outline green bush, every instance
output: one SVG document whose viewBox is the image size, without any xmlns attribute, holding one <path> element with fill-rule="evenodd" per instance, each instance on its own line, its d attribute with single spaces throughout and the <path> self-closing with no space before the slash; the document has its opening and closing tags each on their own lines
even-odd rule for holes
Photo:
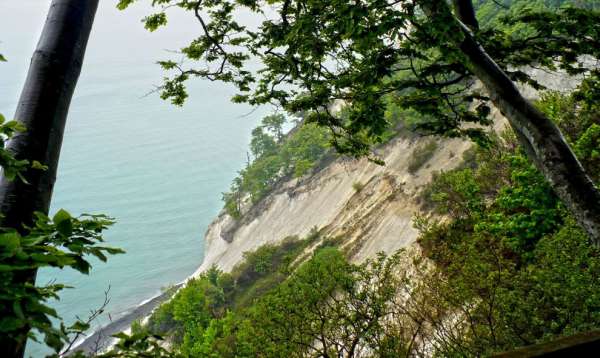
<svg viewBox="0 0 600 358">
<path fill-rule="evenodd" d="M 434 155 L 438 147 L 437 141 L 433 140 L 429 140 L 425 143 L 420 144 L 413 150 L 411 158 L 408 164 L 408 169 L 409 173 L 414 174 L 426 164 Z"/>
<path fill-rule="evenodd" d="M 298 255 L 313 239 L 299 240 L 293 236 L 284 240 L 278 245 L 265 245 L 260 247 L 255 251 L 244 253 L 244 260 L 233 269 L 231 273 L 225 273 L 213 267 L 200 276 L 189 281 L 184 288 L 178 290 L 171 300 L 163 304 L 156 309 L 150 318 L 146 328 L 150 333 L 170 337 L 176 345 L 189 348 L 201 339 L 200 335 L 216 320 L 226 317 L 230 310 L 237 309 L 251 305 L 255 299 L 263 295 L 287 278 L 291 270 L 290 264 Z"/>
<path fill-rule="evenodd" d="M 362 191 L 365 185 L 366 184 L 364 184 L 360 182 L 354 182 L 352 185 L 352 187 L 357 193 Z"/>
<path fill-rule="evenodd" d="M 462 312 L 464 326 L 457 322 L 448 335 L 448 339 L 437 343 L 439 356 L 488 356 L 495 352 L 546 341 L 562 336 L 600 328 L 600 297 L 596 293 L 600 288 L 600 250 L 590 245 L 588 237 L 575 223 L 542 176 L 519 149 L 513 136 L 506 134 L 494 140 L 489 148 L 476 148 L 470 156 L 472 164 L 452 171 L 437 174 L 423 193 L 426 202 L 440 214 L 447 216 L 448 220 L 440 221 L 418 216 L 414 223 L 421 233 L 419 240 L 425 254 L 439 264 L 439 279 L 430 276 L 424 280 L 424 296 L 429 297 L 431 307 L 449 312 Z M 592 174 L 596 159 L 593 154 L 599 109 L 593 100 L 590 104 L 588 90 L 584 96 L 577 92 L 569 96 L 552 93 L 545 95 L 538 104 L 561 128 L 571 143 L 580 143 L 585 150 L 574 150 L 583 164 Z M 591 90 L 589 79 L 581 86 Z"/>
</svg>

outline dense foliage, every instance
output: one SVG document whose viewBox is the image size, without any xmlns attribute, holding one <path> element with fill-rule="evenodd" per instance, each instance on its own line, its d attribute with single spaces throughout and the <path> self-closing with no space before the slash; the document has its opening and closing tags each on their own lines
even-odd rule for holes
<svg viewBox="0 0 600 358">
<path fill-rule="evenodd" d="M 600 72 L 595 72 L 584 80 L 577 90 L 568 96 L 553 92 L 549 92 L 543 95 L 540 108 L 560 126 L 565 136 L 583 165 L 596 183 L 600 182 Z"/>
<path fill-rule="evenodd" d="M 141 331 L 147 330 L 153 333 L 169 337 L 177 347 L 176 351 L 188 357 L 209 356 L 212 349 L 233 349 L 221 337 L 225 325 L 233 324 L 234 313 L 244 311 L 254 304 L 255 300 L 274 288 L 288 277 L 294 261 L 304 248 L 316 239 L 314 235 L 304 240 L 289 238 L 277 246 L 265 245 L 253 252 L 246 253 L 244 261 L 236 266 L 231 273 L 225 273 L 213 268 L 197 278 L 193 279 L 167 303 L 163 305 L 154 313 L 146 327 L 141 328 Z"/>
<path fill-rule="evenodd" d="M 38 333 L 42 335 L 46 344 L 58 353 L 76 334 L 85 332 L 89 327 L 89 323 L 82 319 L 68 327 L 61 323 L 59 327 L 55 326 L 52 320 L 60 318 L 55 310 L 48 305 L 49 299 L 59 299 L 58 292 L 68 287 L 59 283 L 37 284 L 33 282 L 23 285 L 18 280 L 22 275 L 27 274 L 33 269 L 52 267 L 61 268 L 69 267 L 86 274 L 90 271 L 91 265 L 86 257 L 91 255 L 103 261 L 107 260 L 107 254 L 117 254 L 123 251 L 100 245 L 103 241 L 102 232 L 113 223 L 111 219 L 101 215 L 84 215 L 76 219 L 65 211 L 60 209 L 51 219 L 38 212 L 35 226 L 28 229 L 27 234 L 22 235 L 15 230 L 3 229 L 0 235 L 0 287 L 2 294 L 0 301 L 0 311 L 2 315 L 0 322 L 1 342 L 12 340 L 23 340 L 22 333 L 23 328 L 34 329 L 27 337 L 36 340 Z"/>
<path fill-rule="evenodd" d="M 418 215 L 414 223 L 421 232 L 419 240 L 425 256 L 437 264 L 433 267 L 427 260 L 400 252 L 388 258 L 381 256 L 362 265 L 352 265 L 336 247 L 325 245 L 308 258 L 302 253 L 320 239 L 317 234 L 306 240 L 287 239 L 281 246 L 265 246 L 245 256 L 246 260 L 228 274 L 212 269 L 178 292 L 174 299 L 155 313 L 148 326 L 139 328 L 135 334 L 159 334 L 167 337 L 173 349 L 171 356 L 193 357 L 364 356 L 391 357 L 415 355 L 464 356 L 483 356 L 584 331 L 600 328 L 600 249 L 588 245 L 587 236 L 574 222 L 542 176 L 522 153 L 513 135 L 507 131 L 499 136 L 492 135 L 490 144 L 467 151 L 461 168 L 438 174 L 422 194 L 424 205 L 446 217 L 443 221 Z M 597 150 L 600 139 L 596 135 L 600 119 L 597 105 L 598 79 L 591 75 L 573 94 L 545 93 L 538 104 L 562 129 L 592 175 L 598 179 Z"/>
<path fill-rule="evenodd" d="M 308 261 L 299 265 L 293 263 L 301 250 L 318 237 L 313 237 L 302 241 L 286 241 L 280 246 L 266 246 L 246 255 L 246 261 L 236 268 L 231 275 L 212 269 L 193 281 L 179 292 L 170 303 L 161 307 L 154 315 L 149 325 L 138 329 L 168 335 L 173 348 L 172 355 L 186 357 L 228 357 L 331 356 L 367 354 L 380 357 L 397 357 L 400 352 L 408 352 L 415 345 L 417 326 L 389 324 L 402 315 L 395 304 L 399 290 L 408 288 L 407 276 L 398 275 L 399 255 L 388 258 L 381 256 L 362 265 L 352 265 L 336 248 L 324 245 Z M 269 289 L 258 292 L 252 289 L 252 299 L 241 305 L 235 292 L 241 281 L 248 285 L 265 287 L 260 282 L 270 277 Z M 289 259 L 281 260 L 282 255 Z"/>
<path fill-rule="evenodd" d="M 496 20 L 502 17 L 509 17 L 518 15 L 524 11 L 530 11 L 555 10 L 562 7 L 572 6 L 578 8 L 593 10 L 600 10 L 600 1 L 596 0 L 501 0 L 495 1 L 481 0 L 477 0 L 473 2 L 477 8 L 477 16 L 481 23 L 485 26 L 493 23 L 497 24 Z M 517 28 L 511 28 L 512 32 L 520 30 Z"/>
<path fill-rule="evenodd" d="M 470 153 L 463 168 L 439 174 L 424 193 L 424 200 L 450 220 L 440 221 L 417 218 L 417 224 L 422 232 L 420 242 L 426 254 L 437 263 L 448 280 L 447 285 L 435 288 L 446 295 L 452 307 L 464 316 L 464 325 L 453 334 L 460 339 L 461 345 L 446 348 L 445 354 L 461 352 L 477 356 L 509 349 L 600 327 L 600 250 L 596 247 L 588 247 L 586 234 L 579 229 L 544 179 L 519 149 L 514 138 L 506 133 L 488 148 L 479 148 Z M 583 82 L 582 89 L 569 96 L 553 93 L 544 95 L 538 106 L 558 123 L 576 148 L 583 165 L 587 167 L 594 178 L 598 179 L 597 152 L 600 142 L 596 133 L 600 118 L 596 100 L 588 102 L 588 96 L 598 92 L 597 78 L 592 77 Z M 472 302 L 467 309 L 461 307 L 466 303 Z"/>
<path fill-rule="evenodd" d="M 263 118 L 261 125 L 253 130 L 250 148 L 253 159 L 244 169 L 239 172 L 239 176 L 233 181 L 229 192 L 223 194 L 223 199 L 227 212 L 234 218 L 240 217 L 245 199 L 249 198 L 252 204 L 261 200 L 281 178 L 300 177 L 306 174 L 325 156 L 329 148 L 329 137 L 326 130 L 313 124 L 300 125 L 284 137 L 283 132 L 283 127 L 286 121 L 285 116 L 275 114 Z"/>
</svg>

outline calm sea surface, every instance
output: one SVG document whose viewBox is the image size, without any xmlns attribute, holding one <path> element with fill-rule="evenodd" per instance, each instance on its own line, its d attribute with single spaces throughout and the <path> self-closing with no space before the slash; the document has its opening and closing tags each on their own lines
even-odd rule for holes
<svg viewBox="0 0 600 358">
<path fill-rule="evenodd" d="M 199 32 L 197 25 L 186 17 L 173 18 L 168 28 L 149 35 L 142 27 L 139 20 L 148 13 L 148 7 L 138 6 L 125 12 L 114 10 L 116 0 L 102 0 L 88 49 L 86 61 L 69 114 L 51 212 L 63 207 L 72 213 L 104 213 L 117 218 L 117 223 L 105 235 L 109 244 L 126 250 L 127 254 L 110 258 L 108 264 L 96 263 L 89 277 L 70 271 L 41 271 L 38 280 L 44 283 L 55 279 L 76 287 L 62 292 L 60 301 L 53 304 L 68 321 L 76 315 L 85 316 L 89 309 L 97 307 L 103 301 L 103 292 L 110 286 L 111 301 L 108 310 L 113 318 L 160 292 L 162 288 L 181 281 L 201 263 L 203 256 L 203 235 L 208 225 L 222 207 L 220 196 L 245 161 L 250 132 L 266 111 L 233 104 L 228 100 L 234 91 L 225 85 L 197 81 L 191 90 L 190 102 L 182 109 L 159 100 L 157 95 L 143 96 L 160 82 L 163 74 L 154 61 L 174 56 L 166 50 L 178 49 Z M 9 117 L 13 114 L 29 63 L 29 59 L 39 36 L 50 0 L 0 0 L 0 51 L 10 62 L 0 64 L 0 112 Z M 44 351 L 40 346 L 31 346 L 27 354 L 40 358 Z"/>
</svg>

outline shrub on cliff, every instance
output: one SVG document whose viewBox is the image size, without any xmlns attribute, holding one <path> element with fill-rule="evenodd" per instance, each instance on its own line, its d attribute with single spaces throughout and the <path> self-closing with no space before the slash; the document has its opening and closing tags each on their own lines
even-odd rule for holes
<svg viewBox="0 0 600 358">
<path fill-rule="evenodd" d="M 596 293 L 600 288 L 600 250 L 588 245 L 588 237 L 575 223 L 542 176 L 519 150 L 511 135 L 495 139 L 491 147 L 475 149 L 475 165 L 438 174 L 424 192 L 425 200 L 449 220 L 439 221 L 418 217 L 415 223 L 422 233 L 419 239 L 426 255 L 438 264 L 442 280 L 427 280 L 429 290 L 436 293 L 432 305 L 441 307 L 450 312 L 459 312 L 457 321 L 451 327 L 443 326 L 450 334 L 440 345 L 442 355 L 486 356 L 494 352 L 507 350 L 583 331 L 600 328 L 600 299 Z M 543 97 L 538 104 L 542 110 L 548 112 L 574 143 L 591 143 L 582 140 L 597 124 L 597 108 L 593 109 L 576 93 L 569 96 L 553 93 Z M 593 168 L 595 157 L 582 155 L 580 159 L 585 167 Z"/>
<path fill-rule="evenodd" d="M 268 193 L 280 179 L 288 177 L 300 177 L 308 173 L 329 150 L 329 136 L 326 130 L 313 124 L 304 124 L 291 131 L 286 137 L 282 134 L 285 116 L 272 115 L 264 118 L 262 124 L 253 131 L 250 148 L 253 158 L 252 162 L 239 172 L 239 176 L 233 181 L 229 192 L 223 194 L 224 207 L 227 213 L 237 220 L 240 216 L 244 199 L 249 196 L 251 203 L 257 203 Z"/>
</svg>

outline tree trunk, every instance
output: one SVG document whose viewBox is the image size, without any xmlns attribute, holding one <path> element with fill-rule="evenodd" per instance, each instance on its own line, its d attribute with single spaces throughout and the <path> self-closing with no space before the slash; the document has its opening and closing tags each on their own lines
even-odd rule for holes
<svg viewBox="0 0 600 358">
<path fill-rule="evenodd" d="M 509 121 L 527 155 L 547 179 L 555 192 L 596 245 L 600 245 L 600 193 L 572 151 L 558 127 L 521 94 L 515 85 L 501 68 L 493 60 L 475 39 L 470 29 L 463 23 L 456 21 L 464 35 L 463 40 L 457 44 L 470 63 L 470 70 L 485 86 L 493 103 Z M 445 16 L 443 8 L 445 4 L 436 7 L 429 2 L 424 7 L 430 16 Z M 461 9 L 457 8 L 457 15 L 473 12 L 471 0 L 457 0 L 454 4 L 461 4 Z M 476 29 L 476 24 L 471 23 L 475 16 L 466 15 L 467 24 Z"/>
<path fill-rule="evenodd" d="M 471 63 L 471 69 L 486 87 L 493 103 L 508 120 L 528 156 L 547 179 L 557 195 L 569 209 L 576 220 L 585 230 L 596 245 L 600 244 L 600 192 L 591 180 L 567 143 L 559 128 L 520 93 L 514 84 L 475 41 L 469 34 L 461 46 L 461 50 L 469 59 Z"/>
<path fill-rule="evenodd" d="M 53 0 L 37 47 L 33 55 L 25 84 L 16 110 L 15 119 L 25 125 L 27 131 L 17 134 L 8 144 L 8 149 L 19 159 L 36 160 L 48 167 L 46 171 L 30 169 L 23 173 L 29 184 L 16 180 L 12 181 L 3 176 L 0 180 L 0 212 L 3 216 L 2 226 L 24 231 L 23 225 L 30 225 L 33 220 L 33 213 L 37 211 L 48 213 L 52 194 L 67 115 L 71 99 L 82 67 L 85 51 L 99 0 Z M 23 331 L 23 340 L 16 345 L 4 346 L 0 349 L 3 357 L 23 357 L 28 329 Z M 24 283 L 35 281 L 36 271 L 28 271 L 19 280 Z"/>
</svg>

